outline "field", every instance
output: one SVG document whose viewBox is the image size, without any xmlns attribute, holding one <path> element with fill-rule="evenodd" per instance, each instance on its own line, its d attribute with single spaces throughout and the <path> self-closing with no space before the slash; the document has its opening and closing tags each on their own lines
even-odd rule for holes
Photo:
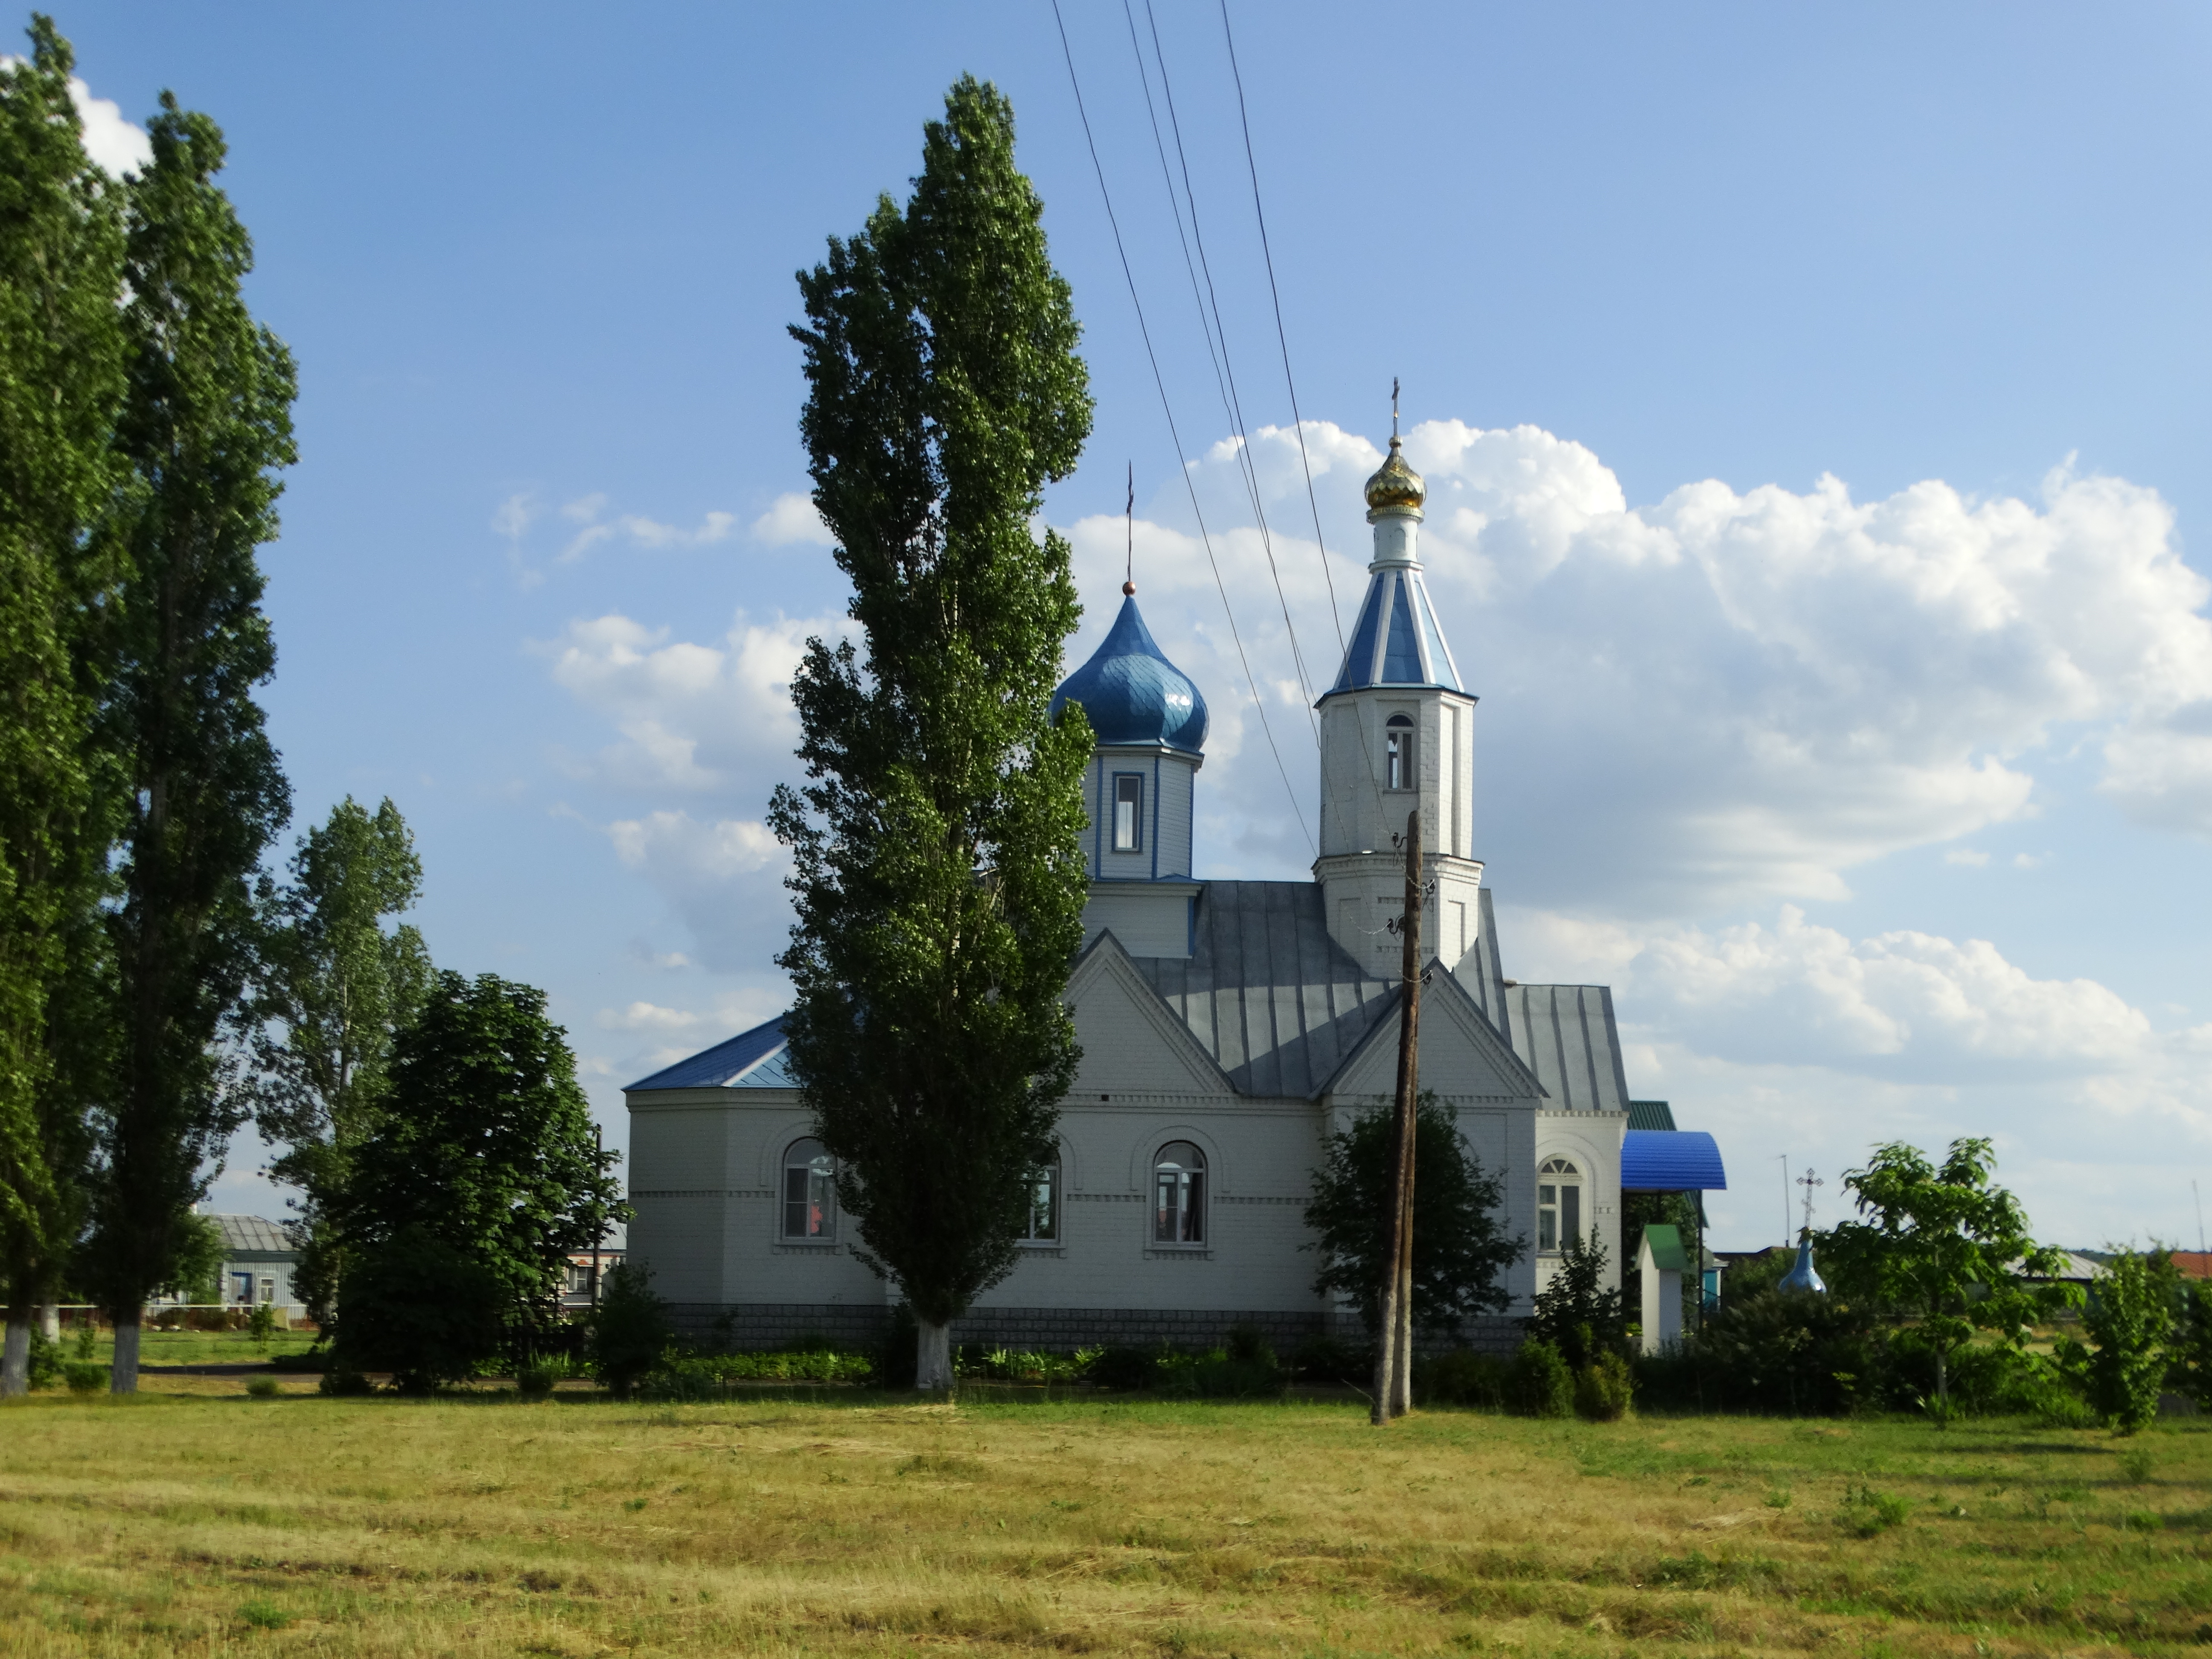
<svg viewBox="0 0 2212 1659">
<path fill-rule="evenodd" d="M 427 1402 L 316 1398 L 297 1377 L 277 1399 L 247 1399 L 236 1379 L 165 1379 L 136 1401 L 40 1396 L 0 1409 L 0 1650 L 11 1655 L 538 1655 L 906 1652 L 916 1647 L 1152 1654 L 2176 1654 L 2212 1644 L 2212 1425 L 2186 1419 L 2127 1440 L 2021 1425 L 1656 1419 L 1591 1426 L 1437 1411 L 1376 1432 L 1355 1406 L 974 1402 L 951 1407 L 793 1396 L 664 1408 L 567 1395 L 527 1405 L 506 1394 Z"/>
</svg>

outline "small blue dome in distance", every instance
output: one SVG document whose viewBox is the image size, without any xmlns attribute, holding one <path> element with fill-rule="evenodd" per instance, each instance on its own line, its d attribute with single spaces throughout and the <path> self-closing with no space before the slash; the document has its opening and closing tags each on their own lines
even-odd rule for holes
<svg viewBox="0 0 2212 1659">
<path fill-rule="evenodd" d="M 1209 727 L 1206 705 L 1194 684 L 1165 658 L 1150 634 L 1133 596 L 1127 597 L 1109 633 L 1093 656 L 1060 685 L 1051 703 L 1054 714 L 1068 701 L 1081 704 L 1099 744 L 1160 747 L 1199 754 Z"/>
</svg>

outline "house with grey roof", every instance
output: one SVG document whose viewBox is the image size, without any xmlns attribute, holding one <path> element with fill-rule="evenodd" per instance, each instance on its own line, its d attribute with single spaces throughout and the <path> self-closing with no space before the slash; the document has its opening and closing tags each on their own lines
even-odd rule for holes
<svg viewBox="0 0 2212 1659">
<path fill-rule="evenodd" d="M 282 1224 L 255 1216 L 219 1214 L 204 1218 L 215 1224 L 222 1237 L 223 1258 L 218 1280 L 222 1304 L 233 1307 L 270 1304 L 286 1315 L 303 1311 L 293 1292 L 292 1277 L 299 1259 L 299 1250 L 289 1229 Z"/>
<path fill-rule="evenodd" d="M 1212 1340 L 1239 1322 L 1268 1328 L 1279 1344 L 1334 1330 L 1357 1317 L 1312 1289 L 1317 1265 L 1303 1215 L 1328 1137 L 1392 1100 L 1397 1068 L 1406 821 L 1419 808 L 1426 874 L 1419 1070 L 1486 1170 L 1504 1174 L 1504 1228 L 1529 1244 L 1506 1279 L 1511 1310 L 1463 1334 L 1469 1341 L 1504 1346 L 1573 1238 L 1599 1238 L 1619 1284 L 1625 1147 L 1632 1187 L 1724 1185 L 1711 1138 L 1654 1125 L 1629 1138 L 1632 1105 L 1611 991 L 1604 986 L 1526 984 L 1506 977 L 1494 909 L 1474 842 L 1475 702 L 1452 654 L 1416 554 L 1425 488 L 1393 437 L 1389 457 L 1365 488 L 1375 544 L 1369 586 L 1338 677 L 1319 702 L 1320 848 L 1310 881 L 1206 880 L 1193 874 L 1193 808 L 1208 722 L 1205 697 L 1153 641 L 1129 586 L 1109 635 L 1056 696 L 1083 706 L 1097 743 L 1085 782 L 1089 886 L 1085 940 L 1066 989 L 1084 1058 L 1061 1110 L 1057 1160 L 1037 1172 L 1020 1265 L 955 1325 L 954 1339 L 1060 1346 L 1103 1340 Z M 629 1085 L 631 1252 L 687 1322 L 764 1343 L 811 1333 L 864 1340 L 880 1329 L 898 1294 L 858 1261 L 836 1204 L 832 1169 L 787 1063 L 781 1020 L 771 1020 Z"/>
</svg>

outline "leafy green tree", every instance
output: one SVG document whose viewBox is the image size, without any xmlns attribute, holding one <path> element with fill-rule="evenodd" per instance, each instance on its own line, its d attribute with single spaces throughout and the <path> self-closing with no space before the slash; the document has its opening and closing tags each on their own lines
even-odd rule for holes
<svg viewBox="0 0 2212 1659">
<path fill-rule="evenodd" d="M 349 1178 L 330 1213 L 351 1255 L 337 1301 L 337 1346 L 358 1370 L 394 1369 L 443 1377 L 442 1360 L 386 1364 L 400 1338 L 382 1327 L 397 1304 L 387 1256 L 402 1244 L 418 1254 L 431 1243 L 483 1271 L 497 1292 L 489 1341 L 527 1352 L 556 1316 L 569 1253 L 600 1237 L 608 1221 L 629 1218 L 609 1172 L 618 1155 L 601 1152 L 562 1030 L 546 1016 L 544 993 L 488 974 L 473 980 L 440 972 L 414 1024 L 400 1031 L 391 1059 L 389 1105 L 355 1151 Z M 373 1262 L 380 1277 L 356 1296 L 351 1280 Z"/>
<path fill-rule="evenodd" d="M 227 1253 L 219 1224 L 203 1214 L 189 1213 L 179 1226 L 178 1248 L 171 1264 L 169 1281 L 155 1288 L 155 1294 L 175 1293 L 190 1304 L 204 1305 L 223 1301 L 221 1276 Z"/>
<path fill-rule="evenodd" d="M 1571 1237 L 1562 1250 L 1559 1266 L 1546 1287 L 1536 1294 L 1529 1332 L 1556 1346 L 1572 1370 L 1579 1373 L 1603 1353 L 1619 1352 L 1626 1345 L 1626 1321 L 1622 1291 L 1604 1285 L 1607 1249 L 1592 1235 Z"/>
<path fill-rule="evenodd" d="M 793 683 L 808 783 L 776 792 L 770 823 L 793 853 L 797 919 L 782 963 L 795 985 L 785 1031 L 865 1262 L 898 1283 L 921 1327 L 919 1380 L 925 1389 L 951 1385 L 947 1325 L 1015 1265 L 1032 1170 L 1051 1159 L 1058 1103 L 1072 1081 L 1079 1050 L 1062 998 L 1085 902 L 1080 778 L 1092 744 L 1080 714 L 1048 715 L 1062 646 L 1079 615 L 1063 538 L 1032 529 L 1044 483 L 1073 469 L 1092 410 L 1068 289 L 1048 260 L 1037 195 L 1014 164 L 1012 107 L 994 88 L 963 77 L 925 133 L 923 169 L 903 210 L 884 197 L 862 230 L 799 279 L 809 326 L 795 329 L 811 388 L 802 422 L 817 506 L 834 536 L 866 650 L 812 640 Z"/>
<path fill-rule="evenodd" d="M 227 152 L 219 128 L 166 93 L 149 128 L 153 159 L 128 190 L 126 397 L 115 434 L 125 468 L 111 526 L 123 565 L 118 658 L 107 691 L 105 738 L 122 762 L 130 793 L 118 860 L 121 896 L 109 920 L 118 970 L 118 1073 L 100 1113 L 91 1277 L 116 1326 L 112 1389 L 136 1390 L 140 1309 L 148 1292 L 168 1279 L 192 1203 L 204 1194 L 246 1104 L 216 1039 L 243 1004 L 253 960 L 252 872 L 289 812 L 289 789 L 252 691 L 273 675 L 275 655 L 255 550 L 276 534 L 277 471 L 295 459 L 290 410 L 297 383 L 289 352 L 249 314 L 240 285 L 252 262 L 250 239 L 215 179 Z"/>
<path fill-rule="evenodd" d="M 2157 1249 L 2147 1253 L 2123 1252 L 2113 1256 L 2096 1285 L 2083 1316 L 2083 1329 L 2095 1345 L 2086 1366 L 2091 1404 L 2109 1425 L 2130 1435 L 2155 1419 L 2160 1395 L 2172 1359 L 2168 1346 L 2174 1331 L 2176 1304 L 2180 1300 L 2180 1277 L 2168 1251 Z"/>
<path fill-rule="evenodd" d="M 33 15 L 31 57 L 0 67 L 0 1297 L 8 1310 L 0 1395 L 27 1389 L 33 1306 L 50 1298 L 82 1223 L 86 1044 L 106 1024 L 86 1014 L 103 966 L 98 920 L 114 781 L 93 744 L 101 597 L 110 586 L 107 562 L 90 534 L 109 495 L 113 462 L 109 434 L 123 387 L 124 337 L 118 318 L 124 247 L 119 188 L 88 160 L 69 86 L 74 56 L 49 17 Z"/>
<path fill-rule="evenodd" d="M 587 1353 L 595 1374 L 619 1398 L 627 1398 L 635 1386 L 660 1360 L 673 1334 L 665 1303 L 651 1290 L 649 1268 L 627 1261 L 616 1265 L 605 1276 L 599 1304 L 592 1317 Z"/>
<path fill-rule="evenodd" d="M 2180 1310 L 2170 1342 L 2174 1382 L 2197 1402 L 2200 1411 L 2212 1411 L 2212 1280 L 2197 1280 L 2183 1285 Z"/>
<path fill-rule="evenodd" d="M 293 1285 L 319 1319 L 333 1309 L 343 1247 L 328 1217 L 331 1206 L 344 1185 L 353 1153 L 382 1119 L 395 1033 L 411 1020 L 428 993 L 434 969 L 419 932 L 410 924 L 386 925 L 411 907 L 421 892 L 422 870 L 408 827 L 388 798 L 373 815 L 349 796 L 298 844 L 286 886 L 263 884 L 264 924 L 260 987 L 254 1006 L 255 1113 L 264 1139 L 285 1146 L 271 1172 L 301 1190 L 302 1255 Z"/>
<path fill-rule="evenodd" d="M 501 1351 L 513 1308 L 511 1297 L 492 1264 L 419 1222 L 410 1222 L 362 1255 L 340 1286 L 332 1373 L 352 1378 L 369 1371 L 386 1371 L 399 1392 L 422 1395 L 475 1375 Z"/>
<path fill-rule="evenodd" d="M 1916 1319 L 1917 1334 L 1936 1357 L 1937 1398 L 1948 1407 L 1949 1357 L 1980 1328 L 2017 1345 L 2033 1323 L 2080 1297 L 2073 1286 L 2029 1284 L 2024 1275 L 2048 1276 L 2063 1270 L 2063 1253 L 2035 1244 L 2023 1209 L 2010 1192 L 1990 1184 L 1996 1158 L 1987 1139 L 1954 1139 L 1940 1168 L 1908 1144 L 1891 1142 L 1878 1148 L 1866 1168 L 1847 1172 L 1842 1182 L 1864 1220 L 1849 1220 L 1816 1238 L 1828 1279 L 1838 1293 L 1859 1297 Z"/>
<path fill-rule="evenodd" d="M 1416 1106 L 1415 1164 L 1419 1174 L 1414 1200 L 1413 1316 L 1416 1327 L 1431 1334 L 1447 1334 L 1481 1311 L 1503 1312 L 1510 1303 L 1498 1277 L 1526 1252 L 1525 1237 L 1504 1237 L 1498 1220 L 1503 1204 L 1502 1181 L 1485 1171 L 1458 1132 L 1454 1115 L 1431 1091 L 1422 1093 Z M 1314 1283 L 1317 1294 L 1352 1296 L 1371 1338 L 1377 1331 L 1384 1242 L 1376 1222 L 1389 1191 L 1394 1113 L 1380 1107 L 1356 1117 L 1349 1128 L 1328 1138 L 1324 1166 L 1315 1173 L 1306 1219 L 1322 1264 Z"/>
</svg>

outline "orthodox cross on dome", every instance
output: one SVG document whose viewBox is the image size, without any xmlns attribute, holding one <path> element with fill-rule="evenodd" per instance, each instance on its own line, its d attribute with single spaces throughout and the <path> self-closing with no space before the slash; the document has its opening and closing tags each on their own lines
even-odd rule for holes
<svg viewBox="0 0 2212 1659">
<path fill-rule="evenodd" d="M 1394 447 L 1399 440 L 1400 404 L 1400 382 L 1398 377 L 1394 376 L 1392 397 L 1392 416 L 1393 421 L 1392 437 Z"/>
<path fill-rule="evenodd" d="M 1799 1178 L 1796 1183 L 1804 1188 L 1802 1201 L 1803 1215 L 1803 1233 L 1809 1234 L 1814 1203 L 1814 1189 L 1826 1184 L 1809 1166 L 1803 1176 Z"/>
<path fill-rule="evenodd" d="M 1126 597 L 1133 595 L 1135 592 L 1133 570 L 1133 461 L 1128 464 L 1127 502 L 1125 507 L 1125 525 L 1127 538 L 1125 552 L 1125 582 L 1122 590 Z"/>
</svg>

